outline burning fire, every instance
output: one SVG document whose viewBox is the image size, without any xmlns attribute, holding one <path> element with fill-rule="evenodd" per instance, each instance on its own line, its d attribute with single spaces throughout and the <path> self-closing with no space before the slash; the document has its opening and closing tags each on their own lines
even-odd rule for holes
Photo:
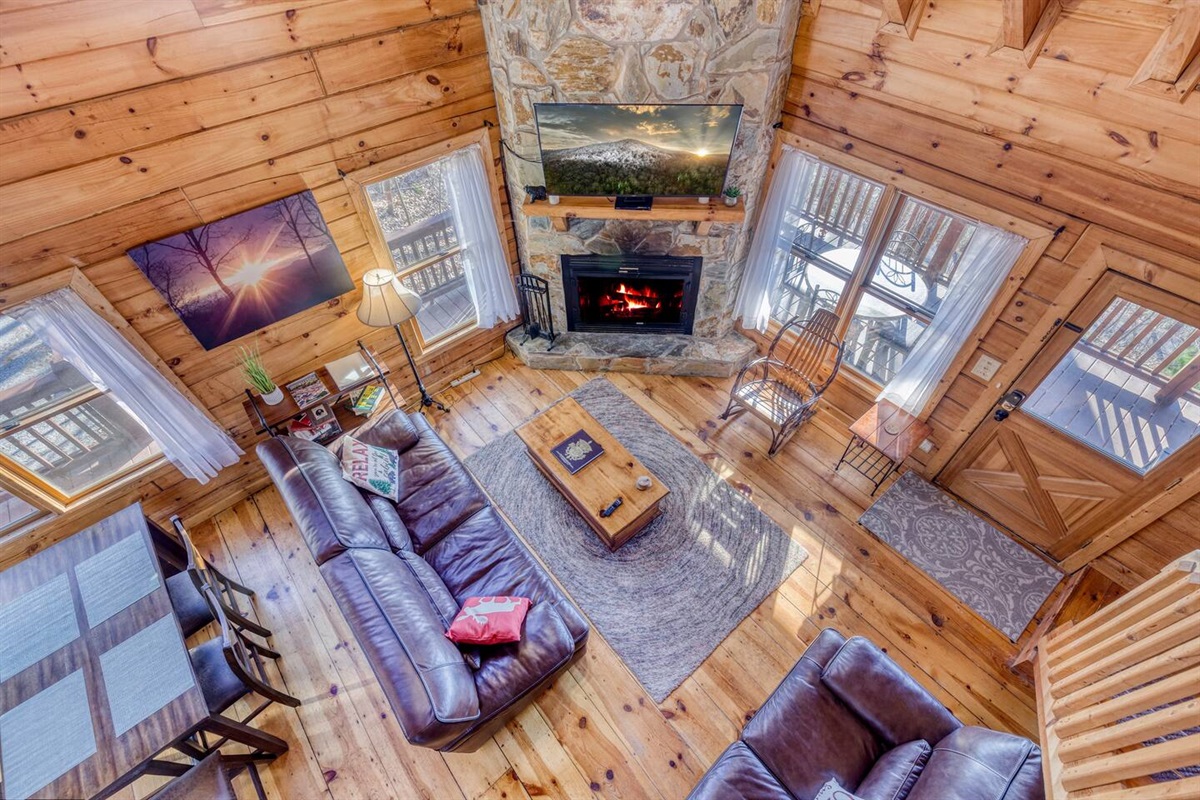
<svg viewBox="0 0 1200 800">
<path fill-rule="evenodd" d="M 621 283 L 613 293 L 619 296 L 618 302 L 622 304 L 625 310 L 660 309 L 663 305 L 652 290 L 646 289 L 644 294 L 633 291 Z"/>
</svg>

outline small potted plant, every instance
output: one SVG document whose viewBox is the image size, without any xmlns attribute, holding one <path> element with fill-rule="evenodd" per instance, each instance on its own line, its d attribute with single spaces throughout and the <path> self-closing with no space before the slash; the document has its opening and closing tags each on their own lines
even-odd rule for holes
<svg viewBox="0 0 1200 800">
<path fill-rule="evenodd" d="M 731 207 L 736 205 L 741 194 L 741 190 L 737 186 L 726 187 L 723 193 L 724 197 L 724 201 L 726 205 Z"/>
<path fill-rule="evenodd" d="M 247 384 L 253 389 L 258 391 L 264 403 L 268 405 L 276 405 L 283 401 L 284 397 L 282 389 L 277 386 L 266 371 L 256 345 L 253 351 L 244 347 L 240 348 L 240 353 L 238 365 Z"/>
</svg>

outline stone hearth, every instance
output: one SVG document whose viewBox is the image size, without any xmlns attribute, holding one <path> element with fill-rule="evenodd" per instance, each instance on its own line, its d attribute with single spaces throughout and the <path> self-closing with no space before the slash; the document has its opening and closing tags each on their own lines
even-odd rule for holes
<svg viewBox="0 0 1200 800">
<path fill-rule="evenodd" d="M 735 333 L 713 338 L 674 334 L 566 333 L 559 336 L 552 345 L 543 338 L 527 339 L 519 329 L 508 333 L 507 345 L 522 362 L 533 368 L 599 371 L 615 371 L 692 376 L 728 377 L 734 375 L 754 354 L 755 346 L 749 339 Z"/>
<path fill-rule="evenodd" d="M 746 224 L 714 224 L 706 235 L 697 235 L 694 222 L 574 219 L 567 232 L 553 231 L 547 218 L 527 217 L 521 210 L 524 186 L 544 184 L 541 166 L 503 153 L 523 269 L 548 281 L 556 328 L 565 329 L 566 315 L 559 257 L 563 254 L 639 254 L 700 256 L 704 259 L 693 326 L 695 344 L 673 336 L 623 336 L 619 341 L 565 336 L 547 357 L 554 362 L 576 357 L 586 364 L 616 363 L 622 369 L 626 358 L 641 359 L 636 369 L 663 373 L 674 358 L 682 374 L 694 374 L 692 360 L 712 358 L 721 364 L 736 364 L 751 345 L 733 334 L 732 307 L 751 239 L 751 221 L 759 201 L 773 141 L 773 125 L 781 113 L 801 0 L 482 0 L 481 5 L 503 139 L 517 154 L 536 161 L 539 151 L 533 104 L 547 102 L 626 103 L 742 103 L 742 121 L 732 155 L 728 184 L 743 189 Z M 517 353 L 532 366 L 538 344 Z M 721 375 L 737 368 L 718 366 Z"/>
</svg>

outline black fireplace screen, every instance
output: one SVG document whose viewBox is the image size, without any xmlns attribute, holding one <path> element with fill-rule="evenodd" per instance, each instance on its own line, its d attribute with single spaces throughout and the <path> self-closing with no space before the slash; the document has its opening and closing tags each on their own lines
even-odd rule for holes
<svg viewBox="0 0 1200 800">
<path fill-rule="evenodd" d="M 573 331 L 622 331 L 652 333 L 691 333 L 702 259 L 693 257 L 651 256 L 563 256 L 562 261 L 568 328 Z"/>
</svg>

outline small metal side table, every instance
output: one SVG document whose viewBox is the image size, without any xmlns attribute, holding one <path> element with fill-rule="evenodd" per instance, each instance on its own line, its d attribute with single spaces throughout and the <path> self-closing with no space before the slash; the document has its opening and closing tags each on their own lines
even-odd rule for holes
<svg viewBox="0 0 1200 800">
<path fill-rule="evenodd" d="M 837 465 L 836 472 L 844 462 L 873 483 L 872 496 L 882 484 L 932 431 L 929 425 L 887 400 L 878 402 L 850 426 L 852 437 Z"/>
</svg>

